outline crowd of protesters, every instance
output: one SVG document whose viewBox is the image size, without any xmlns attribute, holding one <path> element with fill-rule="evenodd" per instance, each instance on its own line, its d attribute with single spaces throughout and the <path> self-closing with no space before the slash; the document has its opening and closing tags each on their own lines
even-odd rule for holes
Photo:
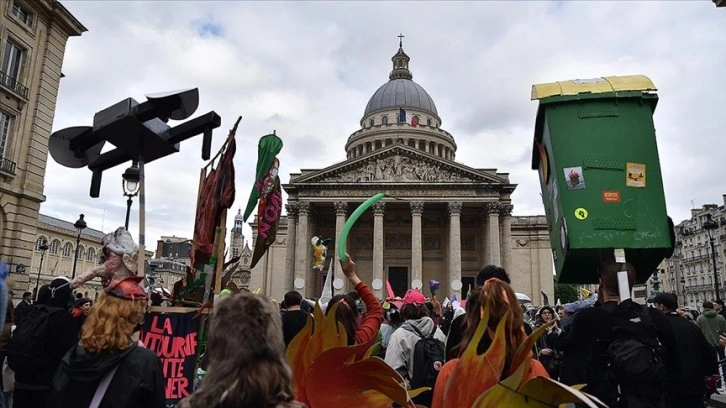
<svg viewBox="0 0 726 408">
<path fill-rule="evenodd" d="M 569 385 L 586 384 L 584 390 L 610 406 L 675 407 L 703 407 L 708 394 L 723 388 L 718 363 L 724 364 L 726 321 L 722 302 L 703 302 L 703 313 L 694 320 L 685 315 L 675 294 L 659 293 L 649 307 L 619 298 L 617 273 L 627 273 L 631 289 L 635 279 L 633 267 L 609 261 L 602 263 L 596 303 L 571 314 L 563 306 L 524 307 L 518 300 L 507 271 L 491 264 L 481 269 L 463 306 L 450 302 L 441 305 L 435 296 L 427 297 L 418 289 L 410 289 L 399 299 L 378 299 L 359 277 L 351 257 L 340 265 L 355 291 L 336 295 L 320 307 L 325 311 L 333 310 L 349 345 L 364 344 L 376 338 L 380 345 L 376 354 L 398 373 L 407 386 L 414 389 L 421 376 L 415 353 L 417 343 L 425 339 L 441 345 L 441 357 L 431 390 L 413 399 L 417 406 L 440 408 L 448 406 L 444 392 L 462 355 L 474 338 L 485 308 L 491 310 L 487 326 L 476 346 L 478 355 L 487 351 L 499 321 L 506 318 L 506 373 L 516 348 L 534 331 L 541 327 L 544 332 L 531 350 L 532 368 L 526 375 L 548 377 Z M 28 292 L 15 308 L 9 306 L 0 338 L 0 356 L 14 372 L 13 386 L 4 383 L 0 407 L 89 407 L 100 408 L 133 407 L 164 408 L 164 382 L 159 358 L 134 338 L 144 319 L 149 300 L 137 277 L 110 282 L 96 302 L 73 296 L 68 279 L 61 277 L 40 288 L 36 302 Z M 305 406 L 294 399 L 291 373 L 284 350 L 312 318 L 312 302 L 295 291 L 289 291 L 280 306 L 270 299 L 245 292 L 218 300 L 214 308 L 205 355 L 207 374 L 193 393 L 177 405 L 182 408 L 214 408 L 253 407 L 295 408 Z M 612 376 L 614 346 L 620 342 L 618 313 L 627 305 L 653 327 L 654 345 L 644 336 L 635 340 L 653 345 L 648 377 L 632 384 Z M 10 363 L 12 355 L 21 355 L 22 346 L 13 342 L 12 329 L 32 327 L 41 310 L 46 311 L 48 340 L 44 344 L 42 365 Z"/>
</svg>

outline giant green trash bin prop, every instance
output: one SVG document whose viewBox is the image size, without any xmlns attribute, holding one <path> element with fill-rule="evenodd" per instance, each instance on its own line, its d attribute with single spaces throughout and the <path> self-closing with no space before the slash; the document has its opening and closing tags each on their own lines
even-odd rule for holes
<svg viewBox="0 0 726 408">
<path fill-rule="evenodd" d="M 626 258 L 637 270 L 637 283 L 644 283 L 665 257 L 669 257 L 673 250 L 673 225 L 666 212 L 663 186 L 652 115 L 658 100 L 654 84 L 646 76 L 626 76 L 566 81 L 535 85 L 532 89 L 532 100 L 539 100 L 533 147 L 532 168 L 539 171 L 542 196 L 546 211 L 550 238 L 558 279 L 562 283 L 598 283 L 597 267 L 602 261 L 613 258 L 614 249 L 624 249 Z"/>
</svg>

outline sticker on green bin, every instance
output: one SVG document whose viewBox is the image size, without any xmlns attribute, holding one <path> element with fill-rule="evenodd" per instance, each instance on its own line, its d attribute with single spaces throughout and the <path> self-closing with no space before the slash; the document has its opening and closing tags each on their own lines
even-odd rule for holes
<svg viewBox="0 0 726 408">
<path fill-rule="evenodd" d="M 584 220 L 588 218 L 588 211 L 584 208 L 577 208 L 574 213 L 575 217 L 580 220 Z"/>
<path fill-rule="evenodd" d="M 626 165 L 626 186 L 631 187 L 642 188 L 646 187 L 646 165 L 638 163 L 632 163 L 628 162 Z"/>
<path fill-rule="evenodd" d="M 585 188 L 585 181 L 583 171 L 581 165 L 576 167 L 570 167 L 564 168 L 564 173 L 567 180 L 567 186 L 569 190 L 577 190 Z"/>
<path fill-rule="evenodd" d="M 603 190 L 602 195 L 603 202 L 608 203 L 620 203 L 621 201 L 621 196 L 619 191 L 604 191 Z"/>
</svg>

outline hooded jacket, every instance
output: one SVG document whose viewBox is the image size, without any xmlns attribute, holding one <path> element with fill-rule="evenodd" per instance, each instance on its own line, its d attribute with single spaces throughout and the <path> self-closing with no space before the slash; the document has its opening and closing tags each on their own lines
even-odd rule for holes
<svg viewBox="0 0 726 408">
<path fill-rule="evenodd" d="M 154 352 L 133 343 L 131 347 L 119 352 L 112 353 L 104 351 L 95 354 L 89 353 L 78 344 L 65 355 L 54 378 L 50 408 L 88 407 L 103 376 L 116 366 L 118 367 L 98 408 L 123 408 L 127 407 L 144 408 L 165 408 L 165 383 L 160 360 Z"/>
<path fill-rule="evenodd" d="M 385 361 L 386 363 L 405 377 L 409 379 L 413 377 L 413 352 L 416 343 L 420 338 L 413 328 L 416 327 L 423 335 L 428 337 L 435 330 L 434 338 L 444 343 L 446 340 L 444 333 L 434 323 L 430 317 L 421 317 L 423 318 L 406 320 L 399 328 L 394 331 L 390 338 L 386 352 Z"/>
<path fill-rule="evenodd" d="M 47 364 L 39 370 L 32 372 L 15 371 L 16 388 L 32 390 L 37 389 L 49 389 L 54 374 L 57 369 L 64 354 L 77 343 L 82 322 L 72 318 L 68 310 L 72 295 L 68 278 L 60 277 L 53 280 L 50 285 L 45 285 L 40 288 L 37 303 L 31 307 L 35 308 L 42 304 L 49 309 L 48 325 L 47 329 L 48 333 L 44 334 L 50 341 L 45 342 L 45 348 L 42 352 L 47 356 Z"/>
<path fill-rule="evenodd" d="M 704 312 L 697 318 L 696 322 L 708 342 L 711 346 L 718 347 L 719 333 L 726 333 L 726 320 L 713 309 L 704 309 Z"/>
</svg>

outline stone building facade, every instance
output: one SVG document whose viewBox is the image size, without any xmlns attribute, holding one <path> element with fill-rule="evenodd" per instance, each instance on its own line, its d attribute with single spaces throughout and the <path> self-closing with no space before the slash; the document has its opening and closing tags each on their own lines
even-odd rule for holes
<svg viewBox="0 0 726 408">
<path fill-rule="evenodd" d="M 161 236 L 157 241 L 157 245 L 154 257 L 156 259 L 164 259 L 191 266 L 190 252 L 192 248 L 191 242 L 188 238 L 172 236 Z"/>
<path fill-rule="evenodd" d="M 49 138 L 53 121 L 66 43 L 69 37 L 81 35 L 86 29 L 60 2 L 52 0 L 8 0 L 0 2 L 0 48 L 3 58 L 0 62 L 0 259 L 10 265 L 11 278 L 17 282 L 16 287 L 24 288 L 28 283 L 27 274 L 18 273 L 32 263 L 39 231 L 39 206 L 45 199 L 43 192 Z"/>
<path fill-rule="evenodd" d="M 74 260 L 76 249 L 77 231 L 71 222 L 40 214 L 37 221 L 37 232 L 30 262 L 25 274 L 28 282 L 27 288 L 23 285 L 15 285 L 16 292 L 29 291 L 35 293 L 37 287 L 47 284 L 56 277 L 61 276 L 72 277 Z M 85 228 L 82 232 L 78 249 L 78 257 L 76 261 L 76 276 L 97 265 L 101 248 L 101 241 L 105 233 L 91 228 Z M 94 279 L 81 286 L 77 291 L 94 300 L 100 287 L 100 280 Z M 40 247 L 44 242 L 48 247 L 44 255 Z M 16 300 L 21 299 L 17 295 Z"/>
<path fill-rule="evenodd" d="M 719 295 L 722 300 L 726 300 L 726 276 L 724 276 L 724 268 L 726 257 L 726 193 L 721 205 L 713 204 L 706 204 L 691 210 L 691 217 L 675 225 L 676 243 L 673 255 L 662 263 L 657 272 L 659 291 L 676 293 L 681 304 L 700 309 L 703 301 L 716 299 L 713 259 L 716 261 L 716 273 L 719 284 Z M 718 227 L 709 232 L 713 240 L 714 251 L 712 255 L 708 231 L 702 227 L 707 219 L 713 220 Z M 648 282 L 649 292 L 654 290 L 653 283 L 655 279 L 651 278 Z"/>
<path fill-rule="evenodd" d="M 306 169 L 290 175 L 290 181 L 283 186 L 288 195 L 287 214 L 281 221 L 277 241 L 268 254 L 252 272 L 251 288 L 262 287 L 267 294 L 279 299 L 285 292 L 294 288 L 309 296 L 319 296 L 337 242 L 346 220 L 358 205 L 374 194 L 381 192 L 387 195 L 361 216 L 349 235 L 346 249 L 358 266 L 358 272 L 380 298 L 386 295 L 386 279 L 401 297 L 409 287 L 422 287 L 428 293 L 427 281 L 434 279 L 441 282 L 440 296 L 465 296 L 482 266 L 489 264 L 501 265 L 509 271 L 514 289 L 531 297 L 536 304 L 542 303 L 541 289 L 553 297 L 553 266 L 545 216 L 513 216 L 511 196 L 516 187 L 509 179 L 508 174 L 485 168 L 475 168 L 456 162 L 457 145 L 453 136 L 443 129 L 434 101 L 424 89 L 412 80 L 408 57 L 401 46 L 392 59 L 393 67 L 388 81 L 373 94 L 360 121 L 360 129 L 350 135 L 345 147 L 347 160 L 322 169 Z M 312 270 L 312 251 L 311 240 L 314 236 L 333 239 L 329 243 L 325 270 Z M 344 278 L 335 260 L 335 277 Z M 254 242 L 257 225 L 252 224 Z"/>
</svg>

